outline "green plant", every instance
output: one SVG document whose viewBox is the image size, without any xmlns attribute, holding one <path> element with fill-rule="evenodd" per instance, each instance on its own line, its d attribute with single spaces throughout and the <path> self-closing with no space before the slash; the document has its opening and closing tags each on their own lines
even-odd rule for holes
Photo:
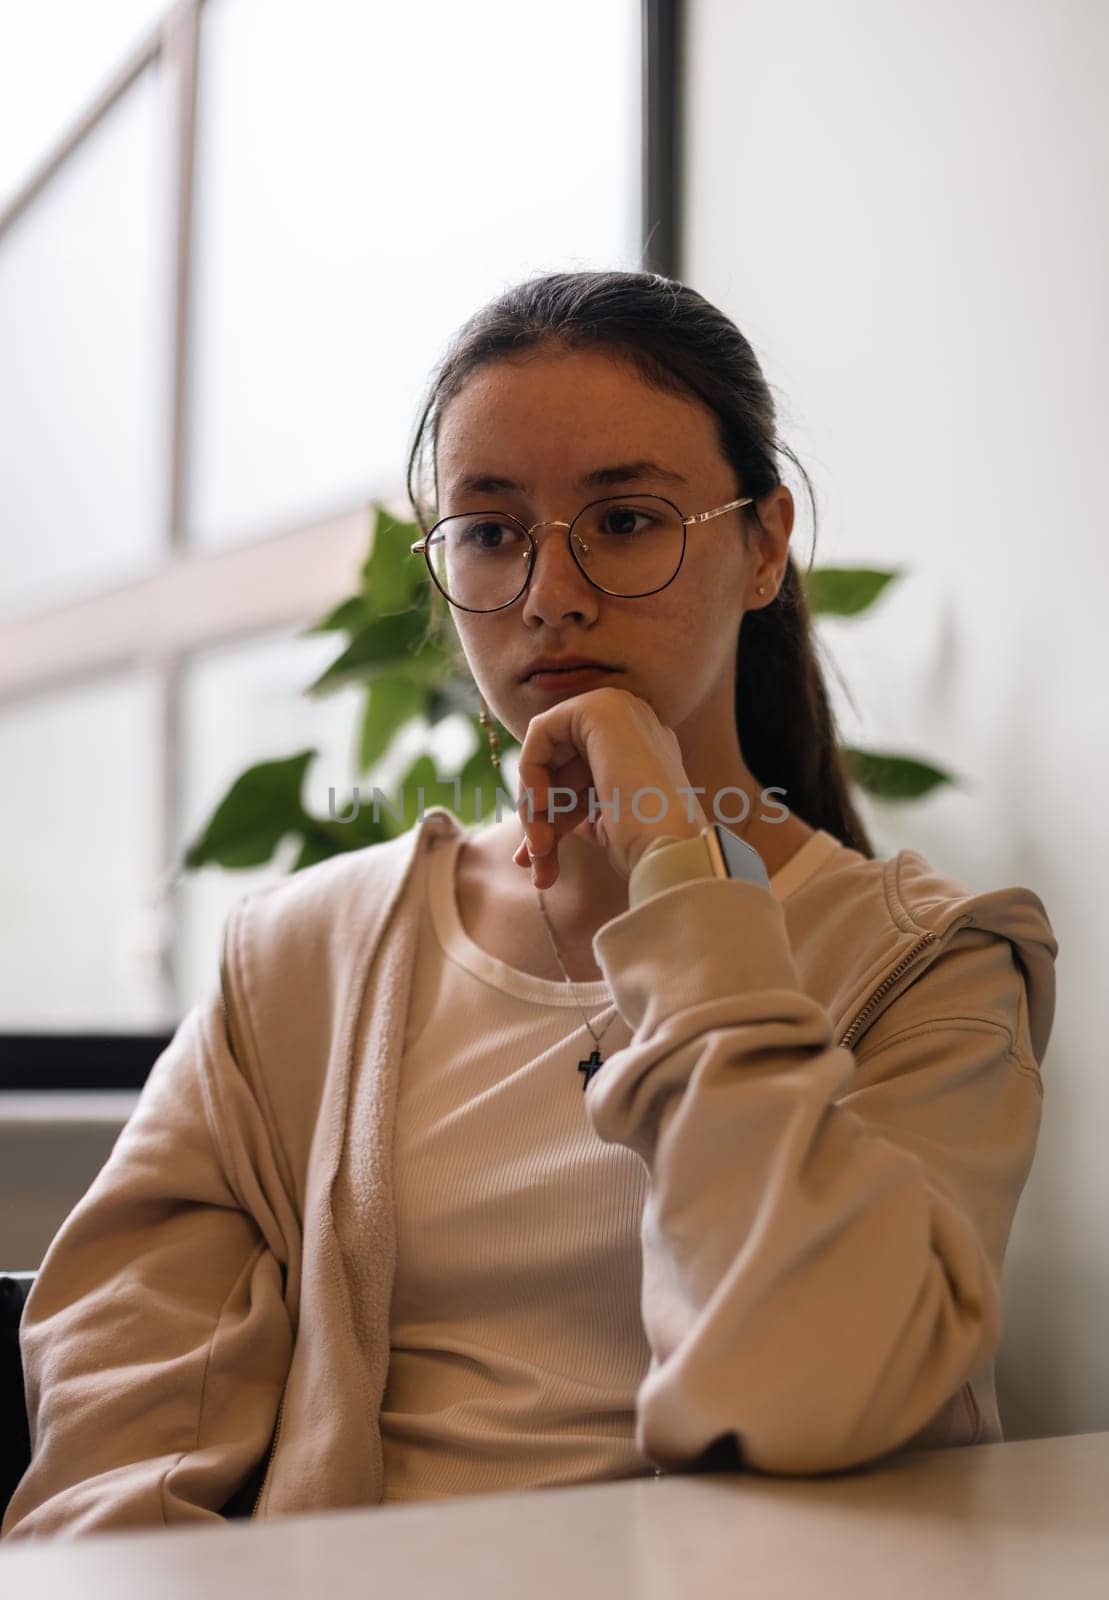
<svg viewBox="0 0 1109 1600">
<path fill-rule="evenodd" d="M 302 799 L 305 776 L 318 751 L 310 748 L 250 767 L 235 780 L 185 852 L 182 864 L 186 871 L 212 864 L 236 870 L 268 863 L 283 840 L 293 834 L 301 844 L 292 871 L 340 853 L 395 837 L 418 819 L 421 787 L 424 806 L 447 803 L 463 823 L 477 824 L 494 815 L 499 782 L 481 724 L 473 683 L 460 677 L 434 627 L 433 594 L 422 562 L 412 557 L 409 547 L 422 531 L 375 504 L 370 552 L 360 571 L 360 588 L 299 635 L 346 634 L 345 644 L 333 662 L 304 692 L 318 698 L 354 683 L 364 686 L 356 765 L 361 779 L 387 756 L 399 731 L 413 718 L 423 717 L 430 727 L 451 713 L 467 717 L 474 731 L 474 749 L 455 782 L 441 779 L 429 754 L 418 755 L 377 814 L 360 787 L 332 818 L 309 813 Z M 904 755 L 841 746 L 851 779 L 872 795 L 888 802 L 915 799 L 955 779 L 934 765 Z M 900 572 L 858 568 L 817 568 L 803 575 L 812 613 L 845 617 L 862 616 Z M 501 737 L 501 757 L 519 745 L 505 730 Z M 450 799 L 435 792 L 449 787 Z"/>
</svg>

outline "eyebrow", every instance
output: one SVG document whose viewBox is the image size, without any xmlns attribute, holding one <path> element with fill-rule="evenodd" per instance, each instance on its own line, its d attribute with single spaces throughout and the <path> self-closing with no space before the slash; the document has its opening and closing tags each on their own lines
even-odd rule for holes
<svg viewBox="0 0 1109 1600">
<path fill-rule="evenodd" d="M 649 480 L 660 481 L 673 484 L 687 485 L 687 479 L 679 473 L 647 458 L 595 468 L 577 480 L 577 488 L 584 490 L 591 488 Z M 526 493 L 526 485 L 511 479 L 491 474 L 466 474 L 454 483 L 454 493 L 513 491 Z"/>
</svg>

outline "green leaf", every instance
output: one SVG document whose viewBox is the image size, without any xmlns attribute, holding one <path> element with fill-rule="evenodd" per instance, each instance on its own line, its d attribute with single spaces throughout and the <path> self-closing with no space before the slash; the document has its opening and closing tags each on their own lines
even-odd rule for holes
<svg viewBox="0 0 1109 1600">
<path fill-rule="evenodd" d="M 362 847 L 357 841 L 345 845 L 314 829 L 304 835 L 301 848 L 291 867 L 293 873 L 348 850 Z"/>
<path fill-rule="evenodd" d="M 416 758 L 402 777 L 396 790 L 388 793 L 389 802 L 398 801 L 400 817 L 396 818 L 382 804 L 381 821 L 388 837 L 395 837 L 415 824 L 418 819 L 420 803 L 419 789 L 423 788 L 422 807 L 425 814 L 435 805 L 451 806 L 453 797 L 449 786 L 440 779 L 434 762 L 430 754 L 424 753 Z"/>
<path fill-rule="evenodd" d="M 482 741 L 486 740 L 485 732 L 477 721 L 476 708 L 478 704 L 478 693 L 472 679 L 457 676 L 456 671 L 444 655 L 440 657 L 441 667 L 437 682 L 428 689 L 427 714 L 432 724 L 451 716 L 461 715 L 466 717 L 480 734 Z"/>
<path fill-rule="evenodd" d="M 369 687 L 360 730 L 358 761 L 359 773 L 365 773 L 384 755 L 400 728 L 412 718 L 424 712 L 427 700 L 427 688 L 413 677 L 399 672 L 380 677 Z"/>
<path fill-rule="evenodd" d="M 857 615 L 869 608 L 888 584 L 903 575 L 903 569 L 881 570 L 862 568 L 845 568 L 823 567 L 802 574 L 803 582 L 810 612 L 815 615 L 824 614 L 847 616 Z"/>
<path fill-rule="evenodd" d="M 311 817 L 312 827 L 322 838 L 326 838 L 343 850 L 357 849 L 390 837 L 380 818 L 374 819 L 372 786 L 356 785 L 352 786 L 358 789 L 356 812 L 354 791 L 340 799 L 337 795 L 334 802 L 336 817 Z"/>
<path fill-rule="evenodd" d="M 359 789 L 358 814 L 354 815 L 354 798 L 353 793 L 341 802 L 336 798 L 337 819 L 310 817 L 303 832 L 301 849 L 290 870 L 294 872 L 336 855 L 351 852 L 382 841 L 389 836 L 380 821 L 375 822 L 373 816 L 372 797 Z"/>
<path fill-rule="evenodd" d="M 433 726 L 452 713 L 454 708 L 447 694 L 437 686 L 430 686 L 427 691 L 425 699 L 425 714 L 429 722 Z"/>
<path fill-rule="evenodd" d="M 370 553 L 361 570 L 362 591 L 365 603 L 372 614 L 381 617 L 410 610 L 421 595 L 425 598 L 429 580 L 424 560 L 411 552 L 410 545 L 421 537 L 422 531 L 416 523 L 399 521 L 379 505 L 374 507 L 376 513 Z"/>
<path fill-rule="evenodd" d="M 884 752 L 868 751 L 844 746 L 839 749 L 849 775 L 858 785 L 876 798 L 888 801 L 905 801 L 917 799 L 942 785 L 962 787 L 959 781 L 950 773 L 917 759 Z"/>
<path fill-rule="evenodd" d="M 182 864 L 189 869 L 212 863 L 232 868 L 245 868 L 267 863 L 286 834 L 300 832 L 309 820 L 300 799 L 306 769 L 319 752 L 310 748 L 288 758 L 256 764 L 235 780 L 195 839 L 188 845 Z"/>
<path fill-rule="evenodd" d="M 407 667 L 424 654 L 426 647 L 422 648 L 425 623 L 418 613 L 410 611 L 374 620 L 358 631 L 341 654 L 305 691 L 310 695 L 318 695 L 333 691 L 356 679 L 371 679 L 384 668 L 399 666 Z"/>
<path fill-rule="evenodd" d="M 333 608 L 324 618 L 302 630 L 297 637 L 302 637 L 332 631 L 356 632 L 370 620 L 364 597 L 360 595 L 354 595 L 345 599 Z"/>
</svg>

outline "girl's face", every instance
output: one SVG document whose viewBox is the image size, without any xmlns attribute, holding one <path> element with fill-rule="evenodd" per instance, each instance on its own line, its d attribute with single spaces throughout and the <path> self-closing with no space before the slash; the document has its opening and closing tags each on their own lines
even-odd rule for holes
<svg viewBox="0 0 1109 1600">
<path fill-rule="evenodd" d="M 745 551 L 738 509 L 687 530 L 684 560 L 672 584 L 641 599 L 609 596 L 590 584 L 570 554 L 565 528 L 538 529 L 536 558 L 528 590 L 508 608 L 482 614 L 450 609 L 476 685 L 499 720 L 521 741 L 534 714 L 583 688 L 545 689 L 523 679 L 536 656 L 574 654 L 596 658 L 617 670 L 595 682 L 625 688 L 649 702 L 686 748 L 727 738 L 735 749 L 734 682 L 740 620 L 749 603 L 768 604 L 786 560 L 793 498 L 780 486 L 758 508 L 771 533 Z M 528 526 L 545 519 L 571 520 L 585 504 L 607 494 L 662 494 L 687 517 L 741 497 L 734 472 L 720 450 L 712 411 L 693 399 L 660 391 L 646 383 L 629 363 L 592 350 L 501 360 L 477 370 L 440 419 L 435 456 L 439 515 L 486 510 L 508 511 Z M 586 477 L 617 466 L 626 470 L 599 483 Z M 500 479 L 500 485 L 474 486 L 473 480 Z M 764 597 L 755 593 L 759 581 L 768 584 Z"/>
</svg>

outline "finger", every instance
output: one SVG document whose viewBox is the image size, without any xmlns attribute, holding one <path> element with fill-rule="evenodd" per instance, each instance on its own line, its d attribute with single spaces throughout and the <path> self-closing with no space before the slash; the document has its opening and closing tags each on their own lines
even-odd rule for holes
<svg viewBox="0 0 1109 1600">
<path fill-rule="evenodd" d="M 588 792 L 579 791 L 572 806 L 564 810 L 558 810 L 553 819 L 553 826 L 556 843 L 564 837 L 572 833 L 579 832 L 583 826 L 587 828 L 592 825 L 589 815 Z"/>
<path fill-rule="evenodd" d="M 579 791 L 587 787 L 592 775 L 591 769 L 587 760 L 581 753 L 575 750 L 571 759 L 555 771 L 553 782 L 559 786 L 569 787 Z"/>
<path fill-rule="evenodd" d="M 566 833 L 574 833 L 596 846 L 603 846 L 603 842 L 597 832 L 597 819 L 590 821 L 588 814 L 588 807 L 583 803 L 572 813 L 565 814 L 571 824 L 566 828 Z M 523 870 L 531 870 L 533 858 L 525 835 L 518 845 L 512 858 L 513 863 Z M 542 857 L 536 859 L 557 859 L 557 848 L 552 852 L 548 852 Z M 585 813 L 579 820 L 574 821 L 575 816 L 584 809 Z"/>
<path fill-rule="evenodd" d="M 587 785 L 591 775 L 588 762 L 568 737 L 552 737 L 549 730 L 537 729 L 534 718 L 526 736 L 518 767 L 520 794 L 517 809 L 533 855 L 547 855 L 559 836 L 567 830 L 560 825 L 566 813 L 555 811 L 551 790 L 557 788 L 579 789 Z"/>
<path fill-rule="evenodd" d="M 559 840 L 574 830 L 583 815 L 587 815 L 592 776 L 588 763 L 580 754 L 575 753 L 574 758 L 551 774 L 551 816 L 544 818 L 550 825 L 554 848 Z"/>
<path fill-rule="evenodd" d="M 530 722 L 522 745 L 518 765 L 518 780 L 524 791 L 523 802 L 526 806 L 527 790 L 531 789 L 536 817 L 545 817 L 548 791 L 552 772 L 569 764 L 582 754 L 573 736 L 571 720 L 564 715 L 564 707 L 558 706 L 538 715 Z"/>
<path fill-rule="evenodd" d="M 589 790 L 585 781 L 590 775 L 586 764 L 579 757 L 577 762 L 571 762 L 570 768 L 554 775 L 560 781 L 550 787 L 550 794 L 555 798 L 555 790 L 571 788 L 570 779 L 577 779 L 586 792 L 580 790 L 573 810 L 555 812 L 551 822 L 552 838 L 550 849 L 541 854 L 531 853 L 526 834 L 518 844 L 512 860 L 519 869 L 530 870 L 532 859 L 558 858 L 559 840 L 569 834 L 580 834 L 592 843 L 600 843 L 595 834 L 595 822 L 589 819 Z"/>
<path fill-rule="evenodd" d="M 587 802 L 585 796 L 579 796 L 573 809 L 557 815 L 553 825 L 556 830 L 555 843 L 549 851 L 530 860 L 533 884 L 537 888 L 548 889 L 556 882 L 561 870 L 557 845 L 559 839 L 571 833 L 585 829 L 585 837 L 595 844 L 600 842 L 592 837 L 593 824 L 589 821 Z"/>
</svg>

